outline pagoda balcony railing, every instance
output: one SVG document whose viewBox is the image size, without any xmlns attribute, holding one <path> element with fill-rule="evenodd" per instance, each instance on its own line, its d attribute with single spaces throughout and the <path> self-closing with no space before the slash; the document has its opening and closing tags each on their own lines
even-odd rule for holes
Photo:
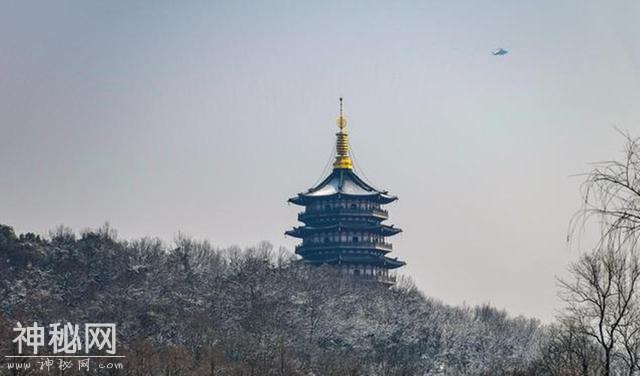
<svg viewBox="0 0 640 376">
<path fill-rule="evenodd" d="M 351 275 L 360 279 L 369 280 L 379 282 L 388 285 L 393 285 L 396 283 L 397 279 L 395 275 L 393 274 L 376 273 L 372 274 L 361 274 L 355 275 L 351 274 Z"/>
<path fill-rule="evenodd" d="M 381 209 L 365 209 L 343 208 L 335 208 L 333 209 L 326 209 L 328 210 L 320 209 L 308 210 L 304 212 L 298 214 L 298 220 L 303 221 L 310 218 L 331 217 L 338 215 L 370 216 L 374 216 L 383 219 L 388 219 L 388 211 Z"/>
<path fill-rule="evenodd" d="M 371 276 L 365 275 L 364 277 L 372 278 L 373 279 L 378 281 L 379 282 L 389 285 L 394 285 L 396 282 L 396 276 L 394 275 L 390 275 L 378 274 L 380 275 L 375 275 Z"/>
<path fill-rule="evenodd" d="M 392 244 L 384 242 L 350 242 L 339 242 L 317 243 L 304 243 L 300 245 L 296 246 L 296 253 L 314 251 L 318 251 L 336 249 L 348 249 L 352 248 L 357 249 L 371 249 L 371 248 L 379 250 L 388 251 L 388 252 L 392 251 Z"/>
</svg>

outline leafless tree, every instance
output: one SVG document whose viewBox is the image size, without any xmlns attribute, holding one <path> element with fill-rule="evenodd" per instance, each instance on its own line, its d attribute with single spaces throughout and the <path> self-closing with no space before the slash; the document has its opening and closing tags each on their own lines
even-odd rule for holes
<svg viewBox="0 0 640 376">
<path fill-rule="evenodd" d="M 629 309 L 629 313 L 622 321 L 617 329 L 617 333 L 619 336 L 621 345 L 623 349 L 622 355 L 620 358 L 628 370 L 629 375 L 633 375 L 640 372 L 640 311 L 638 303 L 638 297 L 633 301 Z"/>
<path fill-rule="evenodd" d="M 634 138 L 630 134 L 617 130 L 625 139 L 624 155 L 621 161 L 612 160 L 595 163 L 593 170 L 585 174 L 585 180 L 582 186 L 583 207 L 575 215 L 570 223 L 569 240 L 576 240 L 590 220 L 596 219 L 601 226 L 601 234 L 597 248 L 605 248 L 619 249 L 624 246 L 631 250 L 635 249 L 640 235 L 640 138 Z"/>
<path fill-rule="evenodd" d="M 567 305 L 563 321 L 572 323 L 569 327 L 594 340 L 602 351 L 603 374 L 608 375 L 624 368 L 629 376 L 640 370 L 639 360 L 640 324 L 638 309 L 640 297 L 640 266 L 638 244 L 640 236 L 640 139 L 620 131 L 626 141 L 622 161 L 613 160 L 596 163 L 592 171 L 588 172 L 582 187 L 583 206 L 570 222 L 569 241 L 580 239 L 585 229 L 592 224 L 599 226 L 600 234 L 593 250 L 584 254 L 570 268 L 571 280 L 560 280 L 561 294 Z"/>
<path fill-rule="evenodd" d="M 623 252 L 613 249 L 603 249 L 582 256 L 569 270 L 573 278 L 570 282 L 561 280 L 562 296 L 567 304 L 565 320 L 572 321 L 574 327 L 578 332 L 591 338 L 599 345 L 603 355 L 603 370 L 605 375 L 610 375 L 613 363 L 617 358 L 625 363 L 630 375 L 638 368 L 637 357 L 633 350 L 639 336 L 640 322 L 634 321 L 640 285 L 640 261 L 634 253 Z"/>
<path fill-rule="evenodd" d="M 576 328 L 573 320 L 560 320 L 559 322 L 548 327 L 549 341 L 545 343 L 541 358 L 539 362 L 535 367 L 542 375 L 561 376 L 597 376 L 602 374 L 602 363 L 599 349 L 595 343 L 591 339 Z"/>
</svg>

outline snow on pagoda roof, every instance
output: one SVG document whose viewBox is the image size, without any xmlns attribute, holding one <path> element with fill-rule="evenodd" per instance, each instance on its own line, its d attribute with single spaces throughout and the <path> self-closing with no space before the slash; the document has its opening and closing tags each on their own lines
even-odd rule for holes
<svg viewBox="0 0 640 376">
<path fill-rule="evenodd" d="M 394 196 L 388 195 L 388 191 L 381 191 L 373 187 L 366 183 L 360 178 L 350 169 L 334 169 L 331 174 L 324 179 L 321 183 L 303 193 L 298 194 L 298 196 L 291 199 L 288 201 L 298 204 L 303 202 L 307 199 L 326 197 L 339 194 L 353 196 L 370 196 L 368 197 L 379 196 L 385 202 L 390 202 L 398 199 Z"/>
<path fill-rule="evenodd" d="M 329 181 L 326 181 L 324 185 L 319 185 L 318 187 L 310 189 L 306 195 L 309 196 L 325 196 L 339 193 L 343 193 L 355 195 L 366 195 L 379 193 L 378 191 L 367 185 L 363 184 L 358 184 L 358 182 L 351 178 L 352 173 L 346 173 L 348 174 L 332 174 Z"/>
</svg>

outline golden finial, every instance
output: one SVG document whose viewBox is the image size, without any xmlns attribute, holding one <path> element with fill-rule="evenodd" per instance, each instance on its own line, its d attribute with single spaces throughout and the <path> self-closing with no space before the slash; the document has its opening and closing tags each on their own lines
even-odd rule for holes
<svg viewBox="0 0 640 376">
<path fill-rule="evenodd" d="M 337 119 L 337 123 L 340 131 L 336 134 L 337 138 L 336 145 L 336 153 L 337 151 L 336 159 L 334 163 L 334 169 L 352 169 L 353 167 L 351 159 L 349 155 L 349 149 L 348 136 L 346 130 L 346 120 L 343 115 L 343 99 L 341 96 L 339 99 L 339 118 Z"/>
<path fill-rule="evenodd" d="M 338 126 L 341 131 L 346 127 L 346 120 L 343 115 L 343 99 L 341 96 L 339 99 L 339 117 L 337 121 Z"/>
</svg>

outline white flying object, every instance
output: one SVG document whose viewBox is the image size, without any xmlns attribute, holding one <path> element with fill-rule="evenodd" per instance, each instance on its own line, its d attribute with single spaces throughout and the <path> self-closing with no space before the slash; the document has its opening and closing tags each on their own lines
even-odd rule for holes
<svg viewBox="0 0 640 376">
<path fill-rule="evenodd" d="M 502 48 L 500 48 L 496 50 L 491 51 L 494 56 L 499 56 L 506 55 L 509 51 Z"/>
</svg>

